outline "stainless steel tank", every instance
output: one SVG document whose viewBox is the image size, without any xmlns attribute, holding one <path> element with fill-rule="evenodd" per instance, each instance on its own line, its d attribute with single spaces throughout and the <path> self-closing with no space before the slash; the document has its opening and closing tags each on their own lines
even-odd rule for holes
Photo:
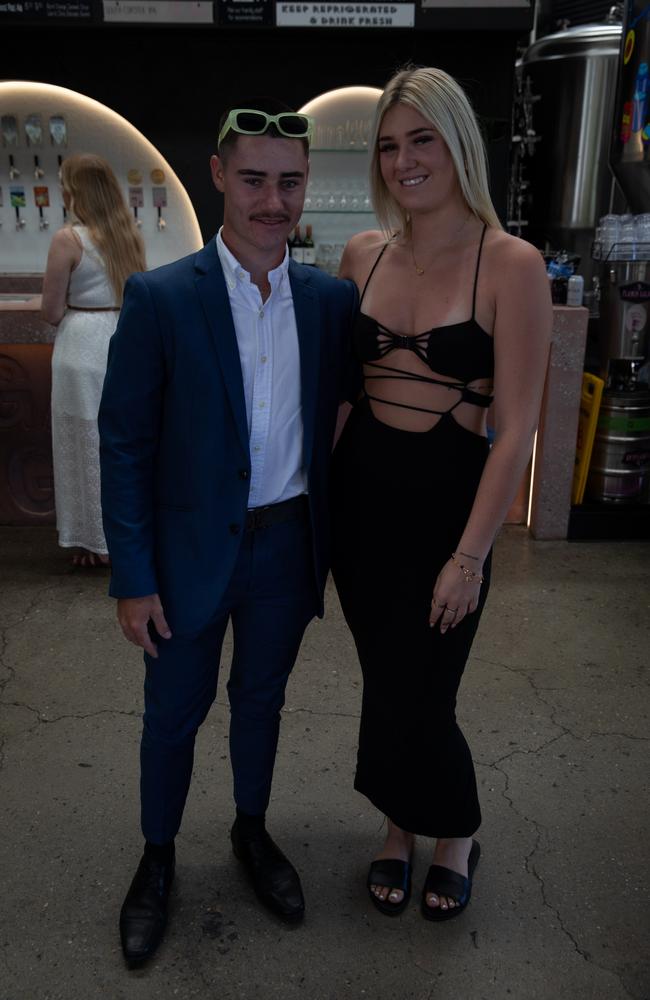
<svg viewBox="0 0 650 1000">
<path fill-rule="evenodd" d="M 527 238 L 537 245 L 578 253 L 582 259 L 581 270 L 588 285 L 597 268 L 591 260 L 591 245 L 598 218 L 610 210 L 613 180 L 608 164 L 611 130 L 622 29 L 620 24 L 595 24 L 578 26 L 543 37 L 532 44 L 523 55 L 522 72 L 530 79 L 531 90 L 540 98 L 534 105 L 534 128 L 540 139 L 528 164 L 531 198 Z"/>
</svg>

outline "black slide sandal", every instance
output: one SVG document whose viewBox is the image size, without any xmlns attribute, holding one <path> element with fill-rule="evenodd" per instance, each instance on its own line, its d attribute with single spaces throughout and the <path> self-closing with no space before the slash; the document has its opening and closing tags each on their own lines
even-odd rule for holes
<svg viewBox="0 0 650 1000">
<path fill-rule="evenodd" d="M 412 866 L 410 862 L 396 859 L 380 859 L 372 862 L 370 866 L 367 880 L 368 894 L 374 906 L 385 915 L 396 916 L 403 912 L 410 899 L 411 889 Z M 403 899 L 398 903 L 392 903 L 387 900 L 382 900 L 375 895 L 370 888 L 371 885 L 376 885 L 393 890 L 398 890 L 404 893 Z"/>
<path fill-rule="evenodd" d="M 431 865 L 428 872 L 422 892 L 421 901 L 421 912 L 425 919 L 438 922 L 450 919 L 459 915 L 466 909 L 471 897 L 473 875 L 479 860 L 481 851 L 478 841 L 473 841 L 468 860 L 468 878 L 440 865 Z M 452 897 L 456 903 L 454 907 L 443 910 L 440 906 L 432 907 L 427 904 L 426 898 L 429 893 L 434 893 L 438 896 Z"/>
</svg>

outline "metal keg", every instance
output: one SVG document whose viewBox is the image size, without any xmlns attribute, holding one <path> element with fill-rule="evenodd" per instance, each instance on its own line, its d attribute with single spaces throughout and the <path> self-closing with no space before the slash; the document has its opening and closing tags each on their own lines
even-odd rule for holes
<svg viewBox="0 0 650 1000">
<path fill-rule="evenodd" d="M 623 392 L 607 390 L 603 393 L 591 460 L 586 492 L 587 498 L 591 500 L 618 503 L 632 503 L 647 502 L 650 477 L 650 391 Z"/>
</svg>

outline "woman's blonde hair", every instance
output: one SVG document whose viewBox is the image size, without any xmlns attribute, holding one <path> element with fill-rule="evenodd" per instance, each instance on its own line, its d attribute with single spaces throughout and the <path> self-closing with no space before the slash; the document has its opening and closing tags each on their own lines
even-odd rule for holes
<svg viewBox="0 0 650 1000">
<path fill-rule="evenodd" d="M 493 205 L 489 191 L 487 160 L 484 144 L 475 114 L 465 92 L 455 80 L 441 69 L 427 67 L 407 67 L 394 75 L 385 87 L 376 108 L 371 147 L 370 185 L 374 210 L 381 227 L 388 235 L 396 231 L 408 232 L 410 225 L 409 217 L 389 192 L 381 174 L 379 153 L 377 140 L 383 118 L 388 110 L 398 104 L 408 105 L 420 113 L 436 130 L 446 143 L 454 163 L 461 191 L 468 206 L 483 223 L 501 229 L 501 224 Z"/>
<path fill-rule="evenodd" d="M 96 154 L 85 153 L 72 155 L 63 160 L 60 173 L 62 188 L 70 195 L 70 211 L 82 225 L 86 226 L 92 241 L 102 255 L 110 283 L 115 293 L 117 302 L 121 304 L 124 285 L 130 274 L 146 269 L 145 248 L 114 173 L 108 162 Z"/>
</svg>

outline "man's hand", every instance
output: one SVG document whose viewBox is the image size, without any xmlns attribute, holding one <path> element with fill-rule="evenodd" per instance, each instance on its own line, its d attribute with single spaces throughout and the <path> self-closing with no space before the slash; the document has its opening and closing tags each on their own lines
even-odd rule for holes
<svg viewBox="0 0 650 1000">
<path fill-rule="evenodd" d="M 117 606 L 118 621 L 127 640 L 138 646 L 142 647 L 151 657 L 158 658 L 157 646 L 152 642 L 148 629 L 148 624 L 151 619 L 159 636 L 165 639 L 171 638 L 172 633 L 165 619 L 163 609 L 158 594 L 154 594 L 142 597 L 118 599 Z"/>
</svg>

